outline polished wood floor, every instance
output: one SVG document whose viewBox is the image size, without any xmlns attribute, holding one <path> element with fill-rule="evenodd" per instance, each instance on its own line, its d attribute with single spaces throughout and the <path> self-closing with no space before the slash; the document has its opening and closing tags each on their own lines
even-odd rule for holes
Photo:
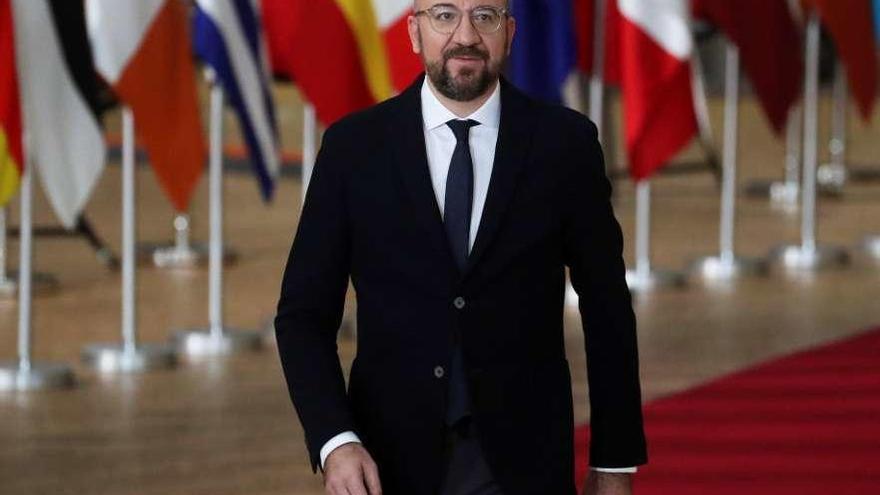
<svg viewBox="0 0 880 495">
<path fill-rule="evenodd" d="M 35 358 L 73 364 L 80 384 L 72 390 L 0 395 L 0 493 L 7 495 L 77 494 L 186 495 L 322 494 L 321 481 L 309 469 L 300 426 L 288 398 L 271 338 L 264 351 L 222 359 L 184 360 L 177 369 L 136 375 L 99 376 L 78 362 L 81 348 L 89 342 L 119 340 L 120 275 L 99 265 L 90 249 L 78 239 L 37 239 L 35 268 L 58 276 L 62 290 L 34 300 Z M 856 254 L 851 267 L 812 274 L 790 275 L 775 270 L 770 276 L 716 287 L 695 282 L 685 290 L 665 290 L 636 297 L 643 390 L 648 401 L 771 357 L 852 334 L 879 323 L 880 265 Z M 241 253 L 240 261 L 226 271 L 225 315 L 229 326 L 264 330 L 273 315 L 282 271 L 299 213 L 300 182 L 291 178 L 281 181 L 274 204 L 261 204 L 255 182 L 245 174 L 226 175 L 226 232 L 228 243 Z M 657 267 L 681 269 L 693 256 L 714 252 L 717 245 L 718 190 L 709 173 L 667 176 L 655 181 L 654 252 Z M 144 268 L 138 272 L 138 317 L 140 337 L 145 342 L 164 342 L 173 330 L 207 323 L 207 271 L 172 271 Z M 841 199 L 821 199 L 818 230 L 823 241 L 854 247 L 864 234 L 880 233 L 880 183 L 849 186 Z M 762 256 L 778 243 L 798 241 L 799 215 L 771 207 L 767 200 L 740 196 L 738 243 L 742 254 Z M 781 176 L 783 148 L 770 134 L 752 102 L 742 103 L 741 182 Z M 139 170 L 139 238 L 144 241 L 166 241 L 171 235 L 171 211 L 147 168 Z M 119 244 L 119 168 L 109 167 L 88 207 L 88 216 L 115 249 Z M 583 343 L 578 314 L 567 311 L 567 348 L 574 378 L 577 422 L 588 421 Z M 849 153 L 855 161 L 880 163 L 878 131 L 853 122 Z M 0 301 L 0 359 L 15 357 L 17 304 Z M 631 184 L 619 183 L 616 210 L 627 236 L 627 260 L 632 260 L 634 199 Z M 297 149 L 298 104 L 292 91 L 279 93 L 285 146 Z M 195 238 L 207 238 L 207 194 L 203 182 L 194 201 Z M 38 223 L 54 222 L 43 198 L 37 198 Z M 351 339 L 342 338 L 341 355 L 347 366 L 356 350 Z M 718 101 L 712 103 L 713 122 L 720 122 Z M 13 261 L 18 245 L 11 243 Z M 699 157 L 694 149 L 684 156 Z"/>
</svg>

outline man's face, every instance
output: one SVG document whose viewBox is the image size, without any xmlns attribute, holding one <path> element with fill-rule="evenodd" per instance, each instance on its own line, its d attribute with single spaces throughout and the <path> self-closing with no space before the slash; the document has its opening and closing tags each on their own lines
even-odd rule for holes
<svg viewBox="0 0 880 495">
<path fill-rule="evenodd" d="M 408 20 L 409 30 L 414 52 L 420 55 L 427 75 L 433 84 L 444 96 L 457 101 L 470 101 L 482 96 L 499 76 L 508 57 L 515 29 L 513 17 L 503 16 L 499 30 L 489 34 L 478 31 L 471 22 L 470 14 L 473 9 L 481 7 L 493 7 L 499 9 L 507 7 L 507 0 L 416 0 L 414 4 L 417 11 L 440 5 L 456 7 L 463 15 L 458 26 L 450 35 L 439 32 L 432 26 L 428 15 L 410 16 Z"/>
</svg>

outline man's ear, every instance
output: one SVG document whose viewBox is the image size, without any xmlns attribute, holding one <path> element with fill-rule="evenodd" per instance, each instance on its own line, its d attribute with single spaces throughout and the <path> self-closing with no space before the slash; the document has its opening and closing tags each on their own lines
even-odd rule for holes
<svg viewBox="0 0 880 495">
<path fill-rule="evenodd" d="M 418 21 L 416 17 L 412 15 L 407 17 L 408 32 L 412 46 L 413 53 L 417 54 L 421 54 L 421 44 L 419 28 Z"/>
<path fill-rule="evenodd" d="M 511 16 L 512 17 L 508 17 L 507 24 L 507 55 L 509 56 L 511 52 L 512 46 L 513 41 L 516 29 L 516 25 L 515 18 Z"/>
</svg>

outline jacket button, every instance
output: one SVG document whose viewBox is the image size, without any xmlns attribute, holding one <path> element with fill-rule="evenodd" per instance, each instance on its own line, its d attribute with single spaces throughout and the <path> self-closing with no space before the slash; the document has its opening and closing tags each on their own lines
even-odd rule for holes
<svg viewBox="0 0 880 495">
<path fill-rule="evenodd" d="M 465 300 L 463 297 L 459 296 L 454 299 L 453 303 L 455 307 L 455 308 L 460 309 L 464 308 L 465 304 Z"/>
<path fill-rule="evenodd" d="M 434 376 L 438 378 L 442 378 L 445 374 L 445 369 L 441 366 L 436 366 L 434 369 Z"/>
</svg>

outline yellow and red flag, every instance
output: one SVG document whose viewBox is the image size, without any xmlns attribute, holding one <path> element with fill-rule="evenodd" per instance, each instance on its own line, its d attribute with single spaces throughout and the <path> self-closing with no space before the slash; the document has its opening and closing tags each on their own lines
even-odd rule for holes
<svg viewBox="0 0 880 495">
<path fill-rule="evenodd" d="M 23 162 L 21 136 L 21 114 L 16 70 L 12 15 L 10 4 L 10 0 L 0 0 L 0 60 L 4 61 L 0 66 L 0 207 L 4 207 L 17 189 L 23 169 Z"/>
<path fill-rule="evenodd" d="M 385 44 L 378 25 L 371 0 L 263 0 L 263 18 L 273 71 L 294 80 L 308 101 L 315 106 L 319 120 L 325 124 L 330 124 L 346 114 L 390 97 L 393 92 Z"/>
</svg>

